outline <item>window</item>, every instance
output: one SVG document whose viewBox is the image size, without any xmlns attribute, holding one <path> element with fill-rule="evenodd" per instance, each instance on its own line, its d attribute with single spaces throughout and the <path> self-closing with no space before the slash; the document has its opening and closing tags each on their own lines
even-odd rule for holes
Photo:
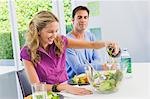
<svg viewBox="0 0 150 99">
<path fill-rule="evenodd" d="M 64 13 L 66 25 L 66 33 L 70 32 L 71 31 L 73 26 L 72 25 L 72 15 L 71 4 L 71 0 L 64 0 Z"/>
<path fill-rule="evenodd" d="M 11 31 L 9 17 L 8 4 L 7 0 L 4 1 L 5 0 L 0 1 L 0 66 L 8 66 L 12 65 L 12 67 L 14 63 L 13 58 L 13 51 L 12 46 Z"/>
</svg>

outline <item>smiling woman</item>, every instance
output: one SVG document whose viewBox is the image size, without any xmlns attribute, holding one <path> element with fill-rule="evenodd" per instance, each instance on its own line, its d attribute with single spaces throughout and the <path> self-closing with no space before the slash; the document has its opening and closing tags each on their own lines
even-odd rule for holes
<svg viewBox="0 0 150 99">
<path fill-rule="evenodd" d="M 22 49 L 20 54 L 21 58 L 21 59 L 24 63 L 25 67 L 25 69 L 27 72 L 29 79 L 31 83 L 35 83 L 46 82 L 47 90 L 56 92 L 64 90 L 73 94 L 82 95 L 91 94 L 90 91 L 86 90 L 87 89 L 73 87 L 67 84 L 66 82 L 68 78 L 67 75 L 65 61 L 65 51 L 68 46 L 72 44 L 72 45 L 77 46 L 77 44 L 80 48 L 80 42 L 76 43 L 75 42 L 68 39 L 64 36 L 59 35 L 57 34 L 58 28 L 58 20 L 56 16 L 52 13 L 47 11 L 41 11 L 37 13 L 30 22 L 29 25 L 29 29 L 27 33 L 26 34 L 26 44 Z M 86 45 L 86 43 L 83 43 L 83 45 L 88 47 L 88 43 L 89 45 L 88 41 Z"/>
</svg>

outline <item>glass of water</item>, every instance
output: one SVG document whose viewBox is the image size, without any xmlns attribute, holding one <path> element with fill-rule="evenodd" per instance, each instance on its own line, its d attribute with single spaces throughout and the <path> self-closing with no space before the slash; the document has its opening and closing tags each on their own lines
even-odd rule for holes
<svg viewBox="0 0 150 99">
<path fill-rule="evenodd" d="M 39 82 L 41 83 L 36 83 L 32 84 L 32 95 L 33 99 L 47 99 L 47 92 L 46 83 L 44 82 Z"/>
</svg>

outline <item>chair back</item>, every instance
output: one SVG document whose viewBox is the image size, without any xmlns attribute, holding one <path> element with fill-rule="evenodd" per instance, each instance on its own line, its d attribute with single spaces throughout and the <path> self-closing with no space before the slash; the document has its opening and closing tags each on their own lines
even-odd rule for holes
<svg viewBox="0 0 150 99">
<path fill-rule="evenodd" d="M 26 73 L 24 69 L 17 71 L 17 75 L 19 80 L 20 85 L 23 96 L 24 97 L 25 97 L 32 94 L 31 84 L 30 83 L 27 77 Z"/>
<path fill-rule="evenodd" d="M 17 87 L 18 89 L 17 83 L 16 72 L 14 71 L 10 71 L 12 72 L 3 73 L 5 74 L 0 74 L 0 99 L 19 99 L 18 95 L 18 91 Z"/>
</svg>

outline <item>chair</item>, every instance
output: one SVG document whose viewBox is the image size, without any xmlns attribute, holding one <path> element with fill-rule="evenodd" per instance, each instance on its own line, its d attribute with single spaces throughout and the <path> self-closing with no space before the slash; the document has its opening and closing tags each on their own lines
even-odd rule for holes
<svg viewBox="0 0 150 99">
<path fill-rule="evenodd" d="M 16 73 L 15 71 L 10 71 L 12 72 L 8 72 L 6 73 L 0 74 L 0 99 L 19 99 L 18 92 L 17 88 L 18 88 L 17 84 L 17 80 Z"/>
<path fill-rule="evenodd" d="M 23 97 L 27 97 L 27 96 L 32 94 L 31 85 L 27 77 L 26 73 L 24 69 L 17 71 L 17 75 L 19 80 L 20 85 L 23 96 Z"/>
</svg>

